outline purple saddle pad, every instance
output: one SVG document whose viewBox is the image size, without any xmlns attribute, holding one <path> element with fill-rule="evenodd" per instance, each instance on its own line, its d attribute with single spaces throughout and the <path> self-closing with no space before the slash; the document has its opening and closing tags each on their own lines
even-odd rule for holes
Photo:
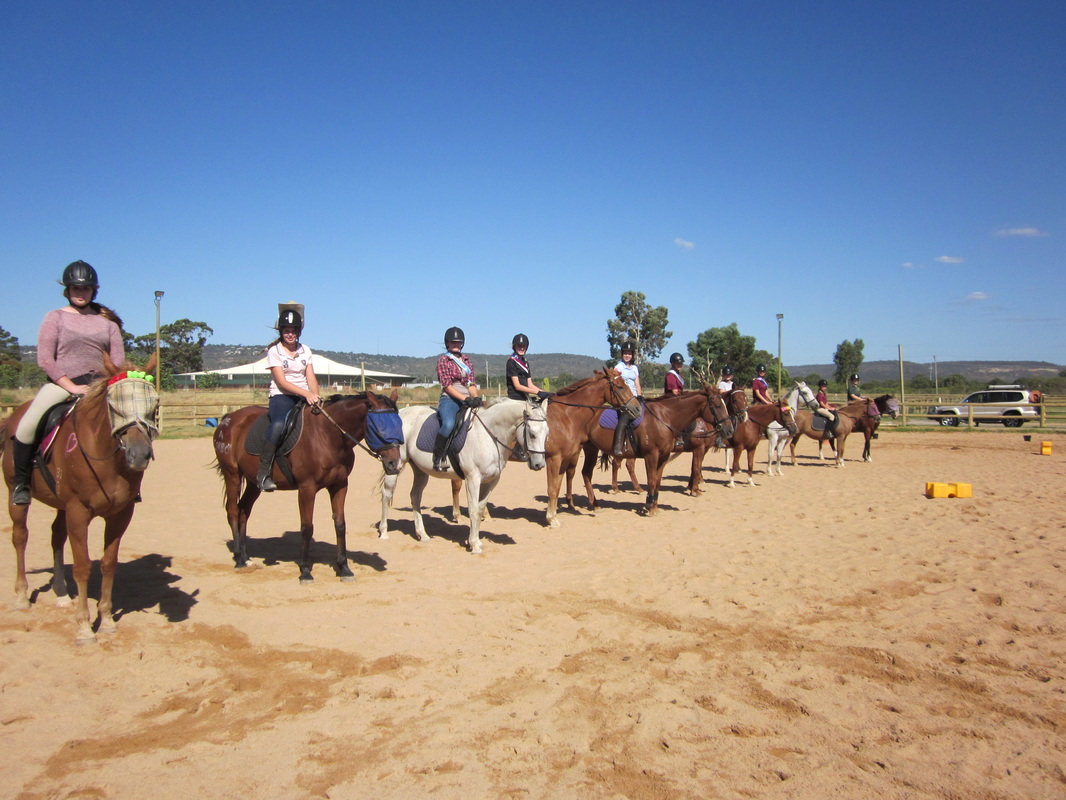
<svg viewBox="0 0 1066 800">
<path fill-rule="evenodd" d="M 599 421 L 599 427 L 606 429 L 615 429 L 618 422 L 618 411 L 613 408 L 609 408 L 602 411 Z M 629 427 L 634 428 L 638 427 L 644 418 L 645 410 L 645 406 L 642 402 L 640 414 L 634 421 L 632 421 Z"/>
<path fill-rule="evenodd" d="M 440 422 L 437 414 L 433 414 L 428 417 L 420 428 L 416 440 L 416 447 L 423 452 L 432 453 L 436 437 L 440 429 Z M 461 450 L 465 442 L 469 428 L 468 417 L 459 421 L 459 428 L 456 432 L 453 441 L 453 449 L 457 453 Z"/>
</svg>

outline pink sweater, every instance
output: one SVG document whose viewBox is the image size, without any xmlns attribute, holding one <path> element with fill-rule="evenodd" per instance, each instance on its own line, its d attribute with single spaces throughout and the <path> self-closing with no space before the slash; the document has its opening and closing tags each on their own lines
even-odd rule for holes
<svg viewBox="0 0 1066 800">
<path fill-rule="evenodd" d="M 121 331 L 115 323 L 97 314 L 71 313 L 57 308 L 46 315 L 39 332 L 37 355 L 38 364 L 53 382 L 64 376 L 73 379 L 87 373 L 103 374 L 102 354 L 107 351 L 115 365 L 122 365 L 125 360 Z"/>
</svg>

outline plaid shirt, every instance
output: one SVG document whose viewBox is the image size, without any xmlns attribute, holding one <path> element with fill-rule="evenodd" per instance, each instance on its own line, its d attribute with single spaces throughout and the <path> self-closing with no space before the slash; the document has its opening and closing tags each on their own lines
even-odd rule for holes
<svg viewBox="0 0 1066 800">
<path fill-rule="evenodd" d="M 468 386 L 475 383 L 475 375 L 472 363 L 465 354 L 459 354 L 459 358 L 470 370 L 467 374 L 455 363 L 449 355 L 445 354 L 438 359 L 437 368 L 438 378 L 443 388 L 453 384 Z"/>
</svg>

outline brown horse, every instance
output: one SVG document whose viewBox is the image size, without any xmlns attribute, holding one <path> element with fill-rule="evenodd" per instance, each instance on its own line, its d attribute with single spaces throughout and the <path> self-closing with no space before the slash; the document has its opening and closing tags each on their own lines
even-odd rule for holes
<svg viewBox="0 0 1066 800">
<path fill-rule="evenodd" d="M 827 430 L 818 430 L 813 427 L 813 412 L 801 409 L 795 412 L 795 419 L 798 430 L 789 440 L 790 454 L 793 465 L 795 465 L 795 445 L 801 435 L 805 435 L 819 442 L 832 441 L 836 455 L 836 466 L 842 468 L 844 464 L 844 447 L 847 437 L 856 427 L 857 421 L 868 414 L 868 402 L 859 400 L 833 410 L 837 416 L 837 423 L 833 432 L 833 439 L 829 438 Z"/>
<path fill-rule="evenodd" d="M 366 436 L 369 413 L 376 412 L 396 417 L 394 424 L 399 429 L 396 401 L 395 389 L 390 398 L 369 392 L 349 396 L 335 395 L 326 400 L 320 409 L 302 405 L 303 430 L 299 440 L 286 457 L 291 467 L 291 480 L 275 461 L 273 476 L 279 490 L 297 489 L 303 548 L 298 562 L 301 583 L 312 582 L 310 548 L 313 536 L 313 517 L 315 497 L 320 489 L 327 489 L 330 496 L 337 546 L 334 570 L 342 581 L 354 580 L 354 576 L 348 565 L 344 508 L 349 476 L 354 464 L 354 447 Z M 236 569 L 248 566 L 247 525 L 252 508 L 261 493 L 256 481 L 260 458 L 245 451 L 245 441 L 253 424 L 268 412 L 263 406 L 248 406 L 223 416 L 214 435 L 217 470 L 224 480 L 227 517 L 232 535 L 232 550 Z M 397 474 L 400 465 L 398 441 L 392 440 L 370 453 L 381 460 L 386 474 Z"/>
<path fill-rule="evenodd" d="M 753 471 L 756 449 L 763 438 L 769 425 L 775 422 L 786 429 L 789 435 L 797 434 L 797 425 L 787 398 L 782 398 L 776 402 L 771 404 L 759 403 L 747 406 L 746 420 L 740 422 L 736 427 L 736 431 L 730 441 L 733 456 L 727 488 L 735 488 L 735 476 L 739 470 L 740 455 L 742 450 L 747 452 L 748 485 L 755 486 Z"/>
<path fill-rule="evenodd" d="M 153 456 L 152 441 L 158 431 L 157 425 L 159 397 L 153 385 L 131 365 L 119 369 L 104 353 L 103 362 L 107 378 L 93 383 L 60 424 L 46 458 L 44 473 L 38 462 L 31 481 L 32 497 L 57 511 L 52 527 L 53 571 L 51 585 L 60 605 L 70 604 L 65 576 L 64 545 L 69 538 L 73 560 L 73 575 L 77 588 L 78 644 L 92 643 L 96 640 L 88 610 L 88 585 L 92 564 L 88 549 L 88 525 L 97 516 L 105 519 L 104 550 L 100 562 L 102 579 L 98 604 L 99 632 L 106 635 L 117 630 L 112 612 L 112 593 L 121 539 L 132 518 L 143 475 Z M 27 518 L 29 506 L 9 504 L 17 566 L 15 589 L 17 608 L 30 608 L 25 558 L 28 537 Z M 20 406 L 0 427 L 4 477 L 10 490 L 14 471 L 11 448 L 5 447 L 29 403 Z M 154 369 L 154 356 L 145 367 L 146 373 Z"/>
<path fill-rule="evenodd" d="M 733 434 L 734 429 L 721 394 L 716 387 L 706 386 L 703 390 L 684 392 L 679 395 L 667 395 L 645 401 L 643 419 L 635 430 L 636 455 L 644 459 L 648 487 L 646 502 L 642 510 L 645 515 L 654 515 L 658 509 L 658 497 L 663 468 L 674 452 L 676 442 L 696 419 L 700 418 L 726 438 Z M 613 447 L 613 431 L 599 426 L 598 421 L 603 411 L 598 411 L 589 439 L 583 446 L 585 457 L 582 473 L 591 510 L 597 507 L 592 481 L 598 450 L 608 455 Z M 627 440 L 623 448 L 632 451 L 632 444 Z M 604 463 L 611 457 L 605 454 Z"/>
<path fill-rule="evenodd" d="M 564 473 L 567 481 L 566 502 L 571 510 L 575 509 L 572 492 L 573 477 L 582 448 L 592 434 L 604 406 L 625 407 L 635 418 L 639 413 L 639 405 L 617 370 L 606 367 L 602 372 L 597 370 L 592 377 L 582 379 L 559 390 L 550 400 L 548 408 L 549 433 L 546 445 L 547 481 L 547 501 L 546 521 L 549 527 L 559 527 L 557 516 L 559 491 Z"/>
<path fill-rule="evenodd" d="M 865 442 L 862 457 L 863 462 L 872 462 L 871 449 L 871 443 L 879 427 L 882 415 L 887 415 L 895 419 L 899 414 L 899 404 L 894 395 L 886 394 L 873 399 L 872 403 L 876 408 L 878 413 L 873 415 L 873 409 L 868 409 L 868 413 L 858 418 L 852 432 L 862 432 Z M 824 460 L 823 451 L 824 441 L 819 441 L 818 448 L 818 454 L 819 460 Z M 834 441 L 830 440 L 829 445 L 835 451 Z"/>
</svg>

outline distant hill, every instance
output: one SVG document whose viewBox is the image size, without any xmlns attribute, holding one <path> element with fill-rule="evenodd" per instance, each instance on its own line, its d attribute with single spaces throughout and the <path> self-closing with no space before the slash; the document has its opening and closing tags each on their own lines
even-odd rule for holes
<svg viewBox="0 0 1066 800">
<path fill-rule="evenodd" d="M 987 383 L 993 380 L 1009 383 L 1019 380 L 1056 377 L 1065 367 L 1042 361 L 939 361 L 936 365 L 937 376 L 941 379 L 954 374 L 959 374 L 971 380 Z M 885 360 L 881 361 L 864 361 L 858 370 L 864 381 L 899 380 L 899 362 Z M 811 374 L 817 374 L 830 380 L 835 368 L 833 364 L 811 364 L 796 366 L 787 366 L 790 375 L 799 379 Z M 903 366 L 905 380 L 920 376 L 932 378 L 933 364 L 904 361 Z"/>
</svg>

